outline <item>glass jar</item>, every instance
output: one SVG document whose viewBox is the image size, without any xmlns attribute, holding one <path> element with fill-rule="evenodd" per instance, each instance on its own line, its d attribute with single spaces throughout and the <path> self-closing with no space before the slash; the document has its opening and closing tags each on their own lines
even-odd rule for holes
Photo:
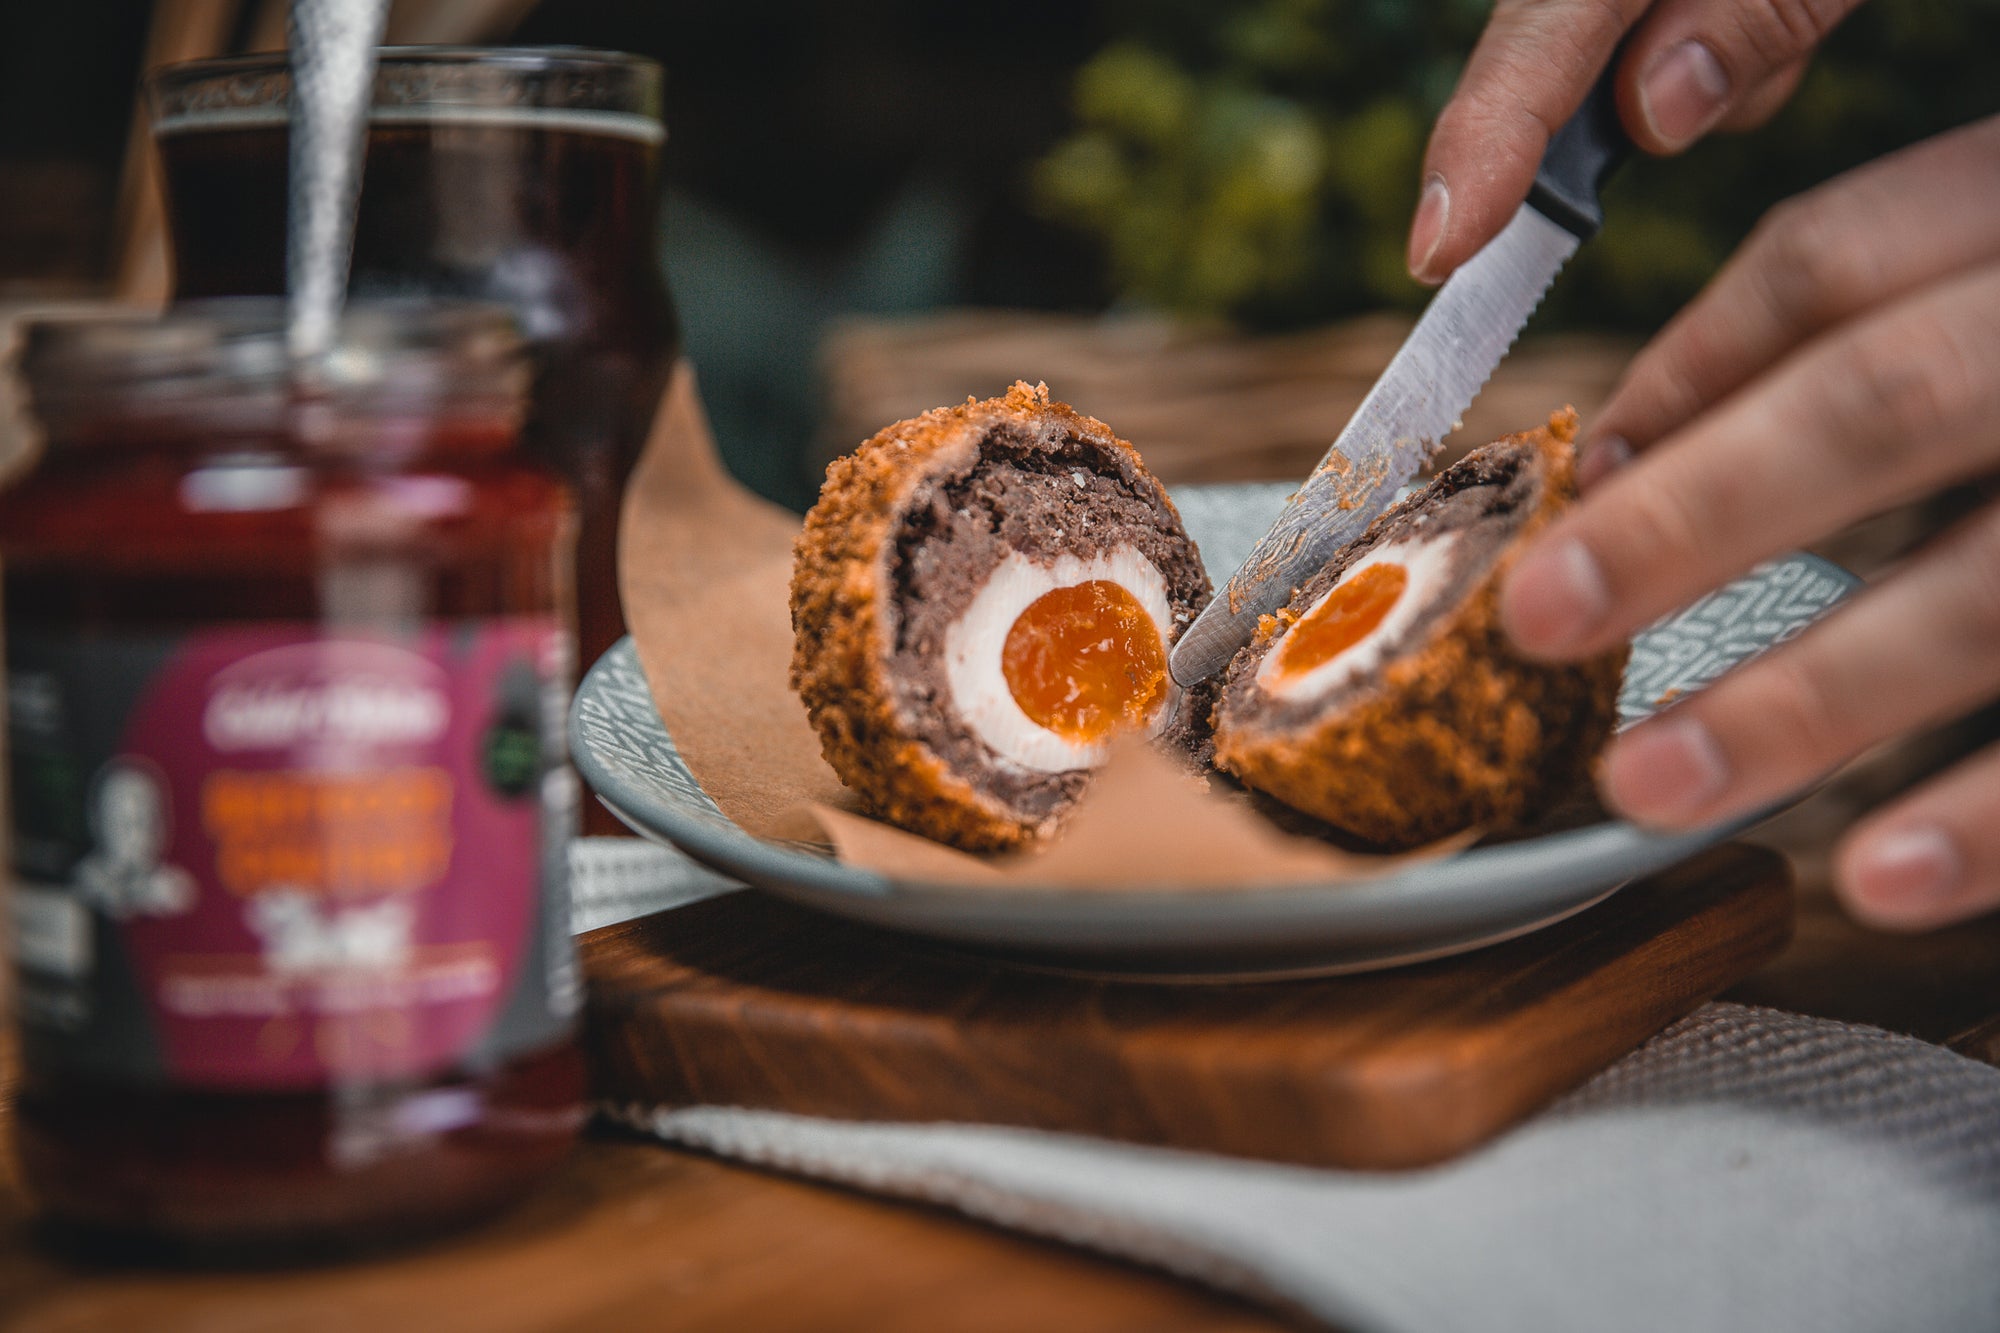
<svg viewBox="0 0 2000 1333">
<path fill-rule="evenodd" d="M 351 308 L 328 377 L 310 402 L 290 396 L 277 301 L 194 302 L 166 319 L 42 323 L 27 330 L 21 366 L 47 445 L 33 473 L 1 498 L 17 996 L 23 1066 L 15 1119 L 22 1175 L 54 1230 L 84 1239 L 204 1257 L 318 1256 L 419 1234 L 490 1210 L 560 1162 L 581 1120 L 582 1075 L 572 1035 L 580 994 L 567 923 L 565 844 L 574 819 L 575 780 L 563 762 L 562 717 L 573 667 L 569 598 L 574 512 L 563 481 L 515 448 L 523 373 L 505 312 L 401 303 Z"/>
<path fill-rule="evenodd" d="M 432 295 L 500 302 L 514 312 L 537 367 L 523 442 L 571 482 L 580 515 L 576 592 L 582 661 L 592 663 L 624 633 L 616 579 L 616 537 L 624 485 L 643 444 L 679 348 L 678 328 L 657 257 L 662 72 L 654 62 L 618 53 L 575 49 L 407 47 L 380 51 L 358 206 L 350 288 L 355 294 Z M 158 71 L 151 85 L 153 128 L 162 163 L 178 298 L 283 294 L 290 78 L 282 53 L 184 64 Z"/>
</svg>

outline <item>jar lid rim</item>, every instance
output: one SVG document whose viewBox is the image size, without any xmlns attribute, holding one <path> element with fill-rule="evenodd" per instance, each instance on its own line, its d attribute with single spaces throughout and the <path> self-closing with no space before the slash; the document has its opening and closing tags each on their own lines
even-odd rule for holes
<svg viewBox="0 0 2000 1333">
<path fill-rule="evenodd" d="M 228 297 L 183 301 L 161 315 L 127 314 L 74 315 L 28 321 L 23 325 L 19 367 L 35 406 L 45 417 L 113 398 L 126 402 L 163 403 L 197 397 L 286 398 L 293 389 L 293 368 L 285 343 L 285 300 L 275 297 Z M 417 398 L 440 402 L 520 393 L 524 348 L 513 313 L 498 304 L 416 297 L 357 298 L 346 308 L 333 352 L 314 382 L 314 391 L 336 399 Z"/>
<path fill-rule="evenodd" d="M 664 140 L 662 67 L 649 57 L 588 47 L 508 47 L 426 46 L 380 48 L 369 101 L 370 121 L 498 121 L 516 129 L 568 130 L 630 138 L 655 147 Z M 150 73 L 145 85 L 153 135 L 281 126 L 288 122 L 292 81 L 285 53 L 258 53 L 166 65 Z"/>
<path fill-rule="evenodd" d="M 579 45 L 489 46 L 444 44 L 436 45 L 390 45 L 377 48 L 377 65 L 481 65 L 526 71 L 566 68 L 605 68 L 657 74 L 663 66 L 653 57 L 623 51 Z M 290 65 L 285 52 L 255 52 L 171 62 L 152 69 L 149 79 L 171 81 L 237 73 L 289 71 Z"/>
</svg>

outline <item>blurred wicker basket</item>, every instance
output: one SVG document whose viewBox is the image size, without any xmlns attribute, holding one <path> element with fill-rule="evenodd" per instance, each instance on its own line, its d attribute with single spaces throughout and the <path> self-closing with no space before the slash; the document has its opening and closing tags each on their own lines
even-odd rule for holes
<svg viewBox="0 0 2000 1333">
<path fill-rule="evenodd" d="M 1259 337 L 1141 317 L 1088 317 L 1021 312 L 964 310 L 902 319 L 852 319 L 834 326 L 823 345 L 828 397 L 818 453 L 821 462 L 845 452 L 883 426 L 932 407 L 1001 392 L 1012 380 L 1047 381 L 1055 396 L 1104 421 L 1139 447 L 1152 469 L 1168 482 L 1298 479 L 1315 465 L 1401 343 L 1411 325 L 1402 315 L 1371 316 L 1302 333 Z M 1572 403 L 1587 416 L 1604 400 L 1634 347 L 1628 341 L 1593 334 L 1530 338 L 1507 359 L 1451 439 L 1458 451 L 1544 421 L 1551 410 Z"/>
</svg>

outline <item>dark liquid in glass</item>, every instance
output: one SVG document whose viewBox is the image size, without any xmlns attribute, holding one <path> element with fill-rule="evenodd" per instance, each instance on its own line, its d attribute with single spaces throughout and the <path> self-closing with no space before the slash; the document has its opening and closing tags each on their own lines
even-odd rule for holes
<svg viewBox="0 0 2000 1333">
<path fill-rule="evenodd" d="M 657 260 L 658 147 L 644 136 L 644 117 L 525 109 L 453 120 L 448 112 L 370 124 L 350 286 L 355 295 L 440 295 L 497 301 L 513 309 L 537 363 L 524 445 L 571 481 L 580 520 L 576 567 L 580 665 L 585 670 L 624 633 L 616 580 L 617 526 L 623 491 L 679 349 L 678 328 Z M 179 298 L 284 292 L 288 135 L 284 126 L 194 122 L 160 134 Z"/>
</svg>

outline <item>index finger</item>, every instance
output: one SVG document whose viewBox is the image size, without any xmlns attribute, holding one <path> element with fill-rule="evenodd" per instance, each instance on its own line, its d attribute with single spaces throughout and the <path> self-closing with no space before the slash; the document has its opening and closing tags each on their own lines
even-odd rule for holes
<svg viewBox="0 0 2000 1333">
<path fill-rule="evenodd" d="M 1411 271 L 1424 280 L 1440 280 L 1499 232 L 1528 193 L 1549 140 L 1581 104 L 1627 30 L 1647 9 L 1651 0 L 1500 0 L 1435 128 L 1426 153 L 1424 187 L 1411 234 Z"/>
</svg>

